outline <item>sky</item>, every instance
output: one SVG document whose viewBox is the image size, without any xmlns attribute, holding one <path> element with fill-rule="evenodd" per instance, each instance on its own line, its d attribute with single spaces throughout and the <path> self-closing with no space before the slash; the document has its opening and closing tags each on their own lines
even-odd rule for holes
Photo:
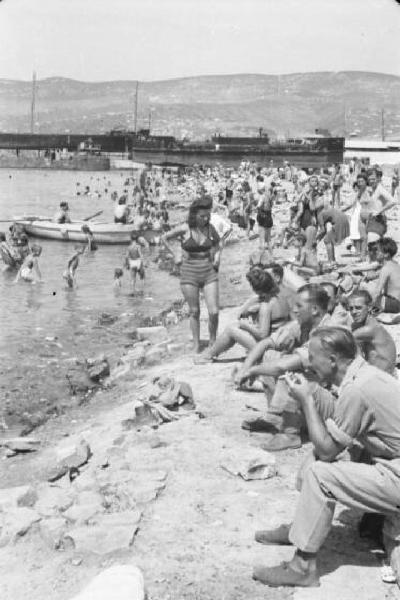
<svg viewBox="0 0 400 600">
<path fill-rule="evenodd" d="M 209 74 L 255 73 L 272 74 L 314 71 L 360 70 L 382 72 L 400 75 L 400 3 L 395 0 L 0 0 L 0 78 L 30 80 L 34 69 L 39 79 L 52 76 L 62 76 L 85 81 L 131 80 L 150 81 Z"/>
</svg>

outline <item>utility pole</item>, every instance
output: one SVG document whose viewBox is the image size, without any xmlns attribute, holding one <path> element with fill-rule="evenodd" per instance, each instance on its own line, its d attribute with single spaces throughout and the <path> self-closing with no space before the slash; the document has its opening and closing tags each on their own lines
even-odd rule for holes
<svg viewBox="0 0 400 600">
<path fill-rule="evenodd" d="M 343 116 L 344 120 L 343 124 L 344 138 L 346 138 L 347 132 L 347 116 L 346 105 L 344 102 L 344 112 Z"/>
<path fill-rule="evenodd" d="M 148 117 L 148 127 L 150 133 L 151 131 L 151 127 L 152 115 L 152 111 L 150 107 Z"/>
<path fill-rule="evenodd" d="M 31 122 L 30 127 L 32 135 L 34 133 L 35 117 L 36 92 L 36 73 L 37 72 L 33 71 L 32 86 L 31 110 Z"/>
<path fill-rule="evenodd" d="M 137 80 L 136 84 L 135 97 L 134 116 L 134 132 L 136 135 L 137 131 L 137 122 L 138 102 L 138 95 L 139 87 L 139 83 Z"/>
<path fill-rule="evenodd" d="M 382 108 L 381 113 L 381 135 L 382 141 L 385 141 L 385 113 L 384 108 Z"/>
</svg>

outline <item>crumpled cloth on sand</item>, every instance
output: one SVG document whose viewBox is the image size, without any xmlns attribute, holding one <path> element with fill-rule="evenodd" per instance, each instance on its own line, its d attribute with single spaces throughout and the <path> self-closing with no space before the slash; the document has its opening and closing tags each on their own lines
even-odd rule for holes
<svg viewBox="0 0 400 600">
<path fill-rule="evenodd" d="M 246 480 L 268 479 L 277 475 L 276 459 L 274 455 L 260 449 L 250 448 L 247 449 L 239 448 L 227 450 L 221 461 L 220 466 L 225 470 L 234 475 L 239 476 Z"/>
</svg>

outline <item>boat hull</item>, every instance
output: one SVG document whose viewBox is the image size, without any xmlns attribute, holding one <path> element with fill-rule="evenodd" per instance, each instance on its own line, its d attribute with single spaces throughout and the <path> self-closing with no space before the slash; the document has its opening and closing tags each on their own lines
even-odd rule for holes
<svg viewBox="0 0 400 600">
<path fill-rule="evenodd" d="M 59 224 L 49 221 L 33 221 L 21 219 L 17 219 L 16 222 L 22 224 L 27 234 L 33 237 L 59 241 L 87 243 L 87 235 L 80 230 L 83 224 L 89 225 L 94 237 L 94 241 L 98 244 L 128 244 L 131 240 L 131 233 L 137 231 L 134 226 L 129 224 L 97 223 L 90 223 L 82 221 L 65 224 Z M 140 236 L 144 237 L 149 243 L 156 243 L 161 235 L 161 231 L 148 230 L 140 231 Z"/>
</svg>

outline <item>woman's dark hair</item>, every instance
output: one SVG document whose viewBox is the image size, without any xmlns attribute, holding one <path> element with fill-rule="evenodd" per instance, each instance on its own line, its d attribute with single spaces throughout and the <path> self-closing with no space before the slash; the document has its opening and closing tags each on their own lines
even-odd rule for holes
<svg viewBox="0 0 400 600">
<path fill-rule="evenodd" d="M 259 295 L 273 295 L 278 292 L 278 288 L 276 284 L 271 275 L 260 266 L 255 266 L 250 269 L 246 275 L 246 277 L 254 291 Z"/>
<path fill-rule="evenodd" d="M 368 178 L 366 174 L 360 172 L 357 176 L 356 180 L 358 181 L 359 179 L 363 179 L 368 186 Z"/>
<path fill-rule="evenodd" d="M 197 213 L 201 210 L 206 210 L 210 211 L 212 206 L 212 198 L 208 196 L 204 196 L 199 198 L 192 202 L 189 209 L 188 218 L 188 225 L 190 229 L 196 228 L 196 219 Z"/>
<path fill-rule="evenodd" d="M 323 327 L 315 329 L 311 334 L 311 337 L 317 337 L 320 341 L 323 348 L 328 352 L 332 352 L 346 359 L 353 360 L 357 356 L 358 350 L 357 344 L 351 332 L 345 328 L 339 327 Z"/>
</svg>

